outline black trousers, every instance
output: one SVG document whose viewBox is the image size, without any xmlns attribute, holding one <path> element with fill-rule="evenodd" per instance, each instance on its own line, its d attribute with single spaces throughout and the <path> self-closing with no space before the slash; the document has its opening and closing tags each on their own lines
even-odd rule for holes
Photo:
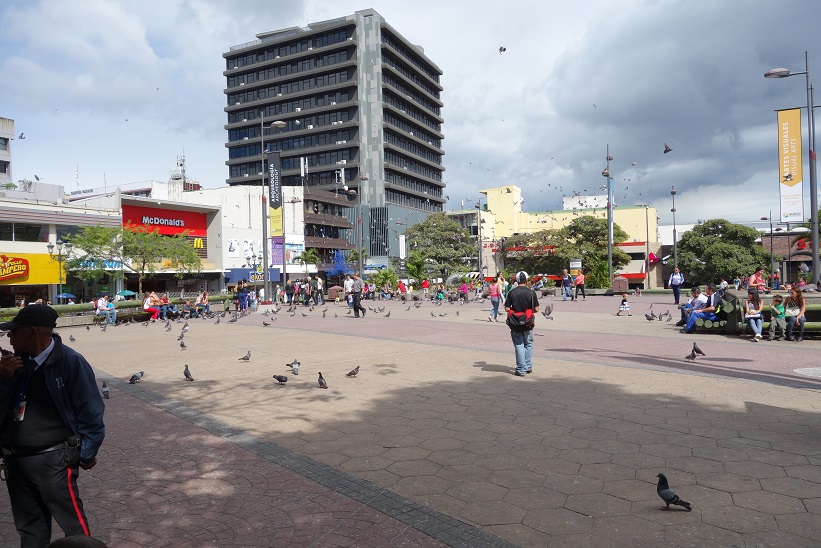
<svg viewBox="0 0 821 548">
<path fill-rule="evenodd" d="M 7 468 L 7 484 L 15 526 L 20 536 L 22 548 L 41 548 L 50 543 L 52 534 L 52 516 L 67 536 L 90 536 L 88 524 L 78 492 L 77 482 L 78 466 L 67 464 L 67 452 L 64 448 L 53 451 L 25 457 L 5 456 Z"/>
<path fill-rule="evenodd" d="M 360 310 L 364 317 L 366 310 L 361 304 L 361 292 L 353 292 L 353 309 L 355 317 L 359 317 Z"/>
</svg>

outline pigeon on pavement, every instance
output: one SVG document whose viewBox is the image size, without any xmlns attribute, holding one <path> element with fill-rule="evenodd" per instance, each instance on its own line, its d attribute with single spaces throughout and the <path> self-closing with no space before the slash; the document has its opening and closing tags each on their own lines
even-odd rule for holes
<svg viewBox="0 0 821 548">
<path fill-rule="evenodd" d="M 694 342 L 692 352 L 695 354 L 697 354 L 702 356 L 706 356 L 706 354 L 700 349 L 696 343 L 697 342 Z"/>
<path fill-rule="evenodd" d="M 251 353 L 251 351 L 249 350 L 246 355 L 238 359 L 238 361 L 246 361 L 246 362 L 250 361 Z"/>
<path fill-rule="evenodd" d="M 184 370 L 183 372 L 184 376 L 187 381 L 194 381 L 194 379 L 190 372 L 188 365 L 187 364 L 184 366 Z"/>
<path fill-rule="evenodd" d="M 324 389 L 328 388 L 327 384 L 321 372 L 319 372 L 318 381 L 319 387 Z"/>
<path fill-rule="evenodd" d="M 263 321 L 262 322 L 263 326 L 267 327 L 270 326 L 270 323 Z"/>
<path fill-rule="evenodd" d="M 182 341 L 184 338 L 185 332 L 181 332 L 177 339 L 178 341 Z"/>
<path fill-rule="evenodd" d="M 279 384 L 284 384 L 287 382 L 288 378 L 287 376 L 279 375 L 273 375 L 273 378 L 278 381 Z"/>
<path fill-rule="evenodd" d="M 180 346 L 181 350 L 187 350 L 187 346 L 184 340 L 180 340 Z"/>
<path fill-rule="evenodd" d="M 129 384 L 134 384 L 139 381 L 140 381 L 143 376 L 144 376 L 144 372 L 143 371 L 139 371 L 139 372 L 133 374 L 129 380 Z"/>
<path fill-rule="evenodd" d="M 388 318 L 389 318 L 391 313 L 390 311 L 383 317 Z"/>
<path fill-rule="evenodd" d="M 105 381 L 103 381 L 101 390 L 102 392 L 103 398 L 108 399 L 110 399 L 110 393 L 109 388 Z"/>
<path fill-rule="evenodd" d="M 657 486 L 657 493 L 662 498 L 666 505 L 662 510 L 668 510 L 671 504 L 683 507 L 688 511 L 691 511 L 691 504 L 683 500 L 670 489 L 667 478 L 664 474 L 660 473 L 656 476 L 659 478 Z"/>
<path fill-rule="evenodd" d="M 76 339 L 72 336 L 74 335 L 70 335 L 69 337 L 69 341 L 72 342 L 76 342 Z"/>
<path fill-rule="evenodd" d="M 685 359 L 691 361 L 695 361 L 696 357 L 696 353 L 694 351 L 689 354 L 690 355 L 685 356 Z"/>
<path fill-rule="evenodd" d="M 358 374 L 360 367 L 361 366 L 358 366 L 352 370 L 348 373 L 345 375 L 348 377 L 356 377 Z"/>
<path fill-rule="evenodd" d="M 655 315 L 650 314 L 646 313 L 645 316 L 645 318 L 649 321 L 654 321 L 655 319 Z"/>
<path fill-rule="evenodd" d="M 287 367 L 291 367 L 294 375 L 298 375 L 299 367 L 300 367 L 300 363 L 296 358 L 292 363 L 288 364 L 286 364 Z"/>
</svg>

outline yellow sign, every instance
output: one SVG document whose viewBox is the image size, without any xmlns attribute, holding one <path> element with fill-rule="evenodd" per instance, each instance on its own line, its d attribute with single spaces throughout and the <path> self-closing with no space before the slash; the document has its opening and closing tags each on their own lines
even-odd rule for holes
<svg viewBox="0 0 821 548">
<path fill-rule="evenodd" d="M 284 236 L 283 225 L 282 206 L 277 208 L 269 208 L 270 222 L 270 228 L 269 232 L 271 237 L 280 236 Z"/>
<path fill-rule="evenodd" d="M 59 283 L 60 275 L 58 262 L 46 254 L 21 254 L 0 250 L 0 285 L 42 285 Z M 27 268 L 23 269 L 23 264 L 27 264 Z M 62 278 L 66 279 L 64 270 Z"/>
<path fill-rule="evenodd" d="M 193 248 L 196 249 L 203 249 L 203 242 L 202 238 L 195 238 L 193 241 Z"/>
<path fill-rule="evenodd" d="M 778 124 L 778 136 L 780 208 L 780 218 L 782 222 L 800 222 L 804 220 L 801 122 L 801 114 L 800 109 L 779 110 L 777 114 Z"/>
</svg>

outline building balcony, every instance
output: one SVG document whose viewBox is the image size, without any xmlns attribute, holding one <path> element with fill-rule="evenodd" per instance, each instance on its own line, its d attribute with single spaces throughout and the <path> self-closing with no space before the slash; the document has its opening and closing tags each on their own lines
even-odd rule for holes
<svg viewBox="0 0 821 548">
<path fill-rule="evenodd" d="M 319 237 L 305 236 L 305 248 L 308 249 L 312 248 L 323 249 L 339 249 L 346 250 L 355 249 L 355 246 L 351 244 L 348 240 L 339 238 L 331 238 Z"/>
<path fill-rule="evenodd" d="M 355 226 L 347 218 L 334 215 L 319 213 L 310 213 L 306 211 L 304 214 L 304 220 L 305 224 L 311 224 L 321 226 L 327 226 L 347 229 L 351 229 Z"/>
</svg>

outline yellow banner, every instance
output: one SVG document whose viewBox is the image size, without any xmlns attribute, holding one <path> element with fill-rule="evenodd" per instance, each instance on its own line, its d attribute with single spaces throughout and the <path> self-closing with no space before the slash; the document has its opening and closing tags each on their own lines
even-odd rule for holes
<svg viewBox="0 0 821 548">
<path fill-rule="evenodd" d="M 270 224 L 269 229 L 269 233 L 271 237 L 282 236 L 284 235 L 283 230 L 283 224 L 282 207 L 278 207 L 275 209 L 273 208 L 269 208 Z"/>
<path fill-rule="evenodd" d="M 35 285 L 58 284 L 60 276 L 59 263 L 46 254 L 35 254 L 17 253 L 0 250 L 0 285 Z M 63 281 L 67 278 L 63 272 Z"/>
<path fill-rule="evenodd" d="M 777 114 L 778 124 L 778 135 L 780 207 L 781 207 L 780 218 L 782 222 L 791 221 L 800 222 L 804 220 L 803 203 L 803 174 L 801 124 L 801 109 L 789 109 L 787 110 L 779 110 Z"/>
</svg>

